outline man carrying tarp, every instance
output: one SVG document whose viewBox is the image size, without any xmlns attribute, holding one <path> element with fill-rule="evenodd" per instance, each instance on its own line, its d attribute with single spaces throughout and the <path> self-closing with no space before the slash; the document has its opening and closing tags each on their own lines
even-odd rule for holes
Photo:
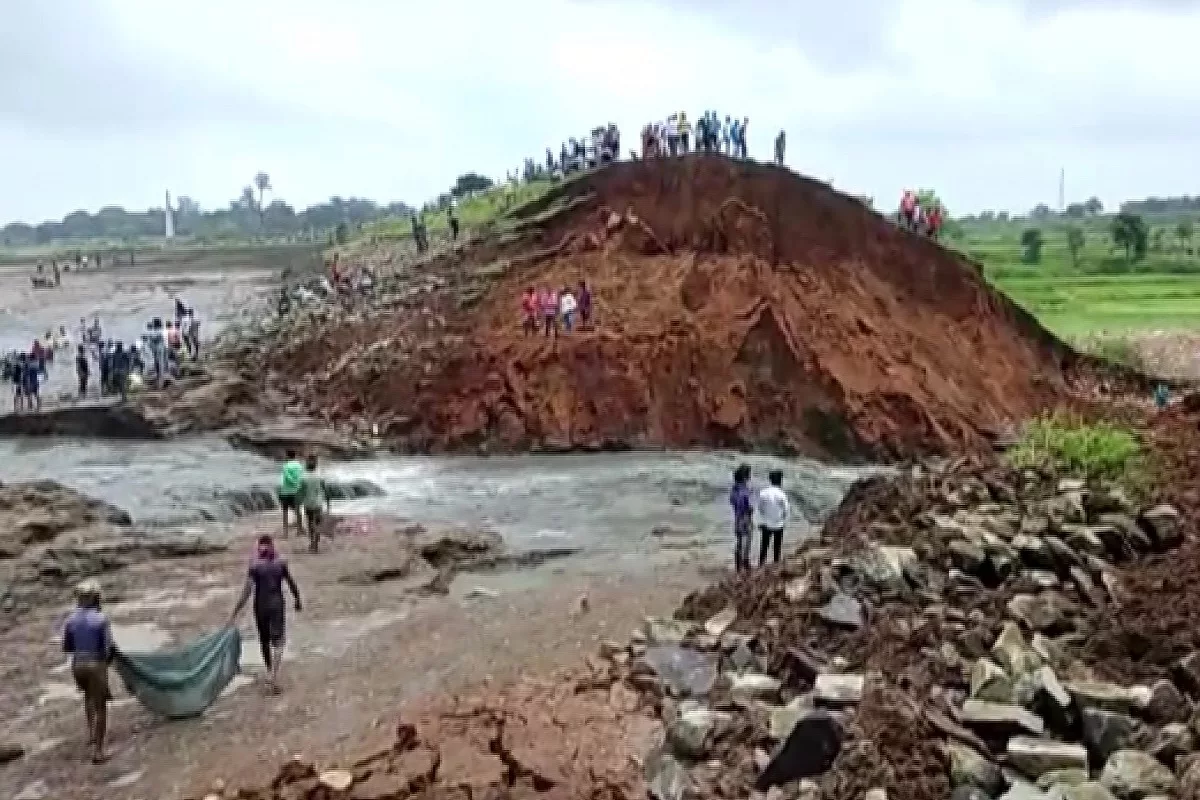
<svg viewBox="0 0 1200 800">
<path fill-rule="evenodd" d="M 286 583 L 294 599 L 294 608 L 297 613 L 303 610 L 299 590 L 288 568 L 286 560 L 276 552 L 271 536 L 265 534 L 259 537 L 255 556 L 249 567 L 241 596 L 229 620 L 229 625 L 233 625 L 253 593 L 254 600 L 254 617 L 264 664 L 268 673 L 268 685 L 273 694 L 279 691 L 278 678 L 286 637 L 286 608 L 282 585 Z"/>
<path fill-rule="evenodd" d="M 92 763 L 99 764 L 105 761 L 104 743 L 107 719 L 107 704 L 112 698 L 109 686 L 109 665 L 115 653 L 109 620 L 100 609 L 101 588 L 96 580 L 85 580 L 76 589 L 77 606 L 65 622 L 63 638 L 63 650 L 71 655 L 72 676 L 83 697 Z"/>
</svg>

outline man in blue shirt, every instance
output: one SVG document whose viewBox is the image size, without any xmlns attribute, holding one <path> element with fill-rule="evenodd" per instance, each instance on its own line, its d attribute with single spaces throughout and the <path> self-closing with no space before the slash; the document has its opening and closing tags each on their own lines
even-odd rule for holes
<svg viewBox="0 0 1200 800">
<path fill-rule="evenodd" d="M 77 686 L 83 695 L 85 712 L 93 763 L 99 764 L 106 760 L 104 745 L 107 717 L 107 704 L 111 699 L 108 670 L 115 651 L 109 621 L 100 609 L 101 588 L 96 580 L 86 580 L 76 588 L 77 606 L 65 623 L 62 648 L 72 656 L 72 673 Z"/>
</svg>

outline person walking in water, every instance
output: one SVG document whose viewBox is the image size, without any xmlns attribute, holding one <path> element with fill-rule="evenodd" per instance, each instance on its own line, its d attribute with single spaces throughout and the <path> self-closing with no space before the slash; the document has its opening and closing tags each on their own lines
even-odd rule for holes
<svg viewBox="0 0 1200 800">
<path fill-rule="evenodd" d="M 109 620 L 100 608 L 101 588 L 95 579 L 82 582 L 76 589 L 77 606 L 66 621 L 63 634 L 63 651 L 71 655 L 71 672 L 77 687 L 82 692 L 92 763 L 99 764 L 106 760 L 104 745 L 107 723 L 107 705 L 112 698 L 109 683 L 109 667 L 115 652 Z"/>
<path fill-rule="evenodd" d="M 302 479 L 301 496 L 304 522 L 308 532 L 310 553 L 319 552 L 320 537 L 325 518 L 330 512 L 330 502 L 324 480 L 317 474 L 318 464 L 318 456 L 309 454 L 306 459 L 304 475 Z"/>
<path fill-rule="evenodd" d="M 783 530 L 790 519 L 790 505 L 787 495 L 782 489 L 782 470 L 775 469 L 770 471 L 768 475 L 769 485 L 760 491 L 758 497 L 759 528 L 761 537 L 759 566 L 765 565 L 769 549 L 773 551 L 773 559 L 776 564 L 780 561 Z"/>
<path fill-rule="evenodd" d="M 730 494 L 730 502 L 734 517 L 734 564 L 737 571 L 747 570 L 751 569 L 750 550 L 753 526 L 753 511 L 750 486 L 751 470 L 750 465 L 742 463 L 733 471 L 733 484 Z"/>
<path fill-rule="evenodd" d="M 286 608 L 282 585 L 286 583 L 294 599 L 294 609 L 298 614 L 302 609 L 302 602 L 297 585 L 288 568 L 286 560 L 277 553 L 271 536 L 264 534 L 258 538 L 255 555 L 249 566 L 242 593 L 227 623 L 233 626 L 252 594 L 254 599 L 254 617 L 269 688 L 272 693 L 279 693 L 278 679 L 286 638 Z"/>
<path fill-rule="evenodd" d="M 303 532 L 299 500 L 300 492 L 303 484 L 304 472 L 304 465 L 299 461 L 295 450 L 287 450 L 286 455 L 286 460 L 281 470 L 278 497 L 282 513 L 283 531 L 283 538 L 287 539 L 289 530 L 289 509 L 294 513 L 298 531 Z"/>
</svg>

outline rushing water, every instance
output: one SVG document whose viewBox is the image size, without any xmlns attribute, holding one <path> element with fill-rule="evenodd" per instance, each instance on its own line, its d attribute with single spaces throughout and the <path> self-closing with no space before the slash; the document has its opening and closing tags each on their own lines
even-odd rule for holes
<svg viewBox="0 0 1200 800">
<path fill-rule="evenodd" d="M 519 550 L 566 547 L 621 556 L 657 549 L 665 542 L 703 544 L 728 541 L 729 513 L 726 499 L 732 468 L 744 458 L 753 466 L 757 484 L 764 480 L 768 468 L 781 467 L 798 516 L 815 523 L 832 508 L 863 470 L 831 467 L 811 461 L 697 452 L 491 457 L 389 457 L 323 466 L 327 478 L 371 480 L 385 490 L 384 496 L 338 503 L 335 510 L 344 513 L 389 513 L 419 522 L 490 527 L 503 535 L 511 547 Z M 52 478 L 125 509 L 140 523 L 163 525 L 227 514 L 222 497 L 223 492 L 275 484 L 277 464 L 211 437 L 197 437 L 165 442 L 122 442 L 57 439 L 0 439 L 0 480 Z M 669 535 L 654 537 L 655 528 L 670 528 Z M 805 531 L 807 522 L 797 523 L 797 535 Z"/>
</svg>

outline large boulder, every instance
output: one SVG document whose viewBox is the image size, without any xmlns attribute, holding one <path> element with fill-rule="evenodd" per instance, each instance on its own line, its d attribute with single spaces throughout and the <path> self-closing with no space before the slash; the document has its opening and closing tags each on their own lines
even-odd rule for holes
<svg viewBox="0 0 1200 800">
<path fill-rule="evenodd" d="M 816 710 L 807 714 L 798 721 L 754 784 L 758 790 L 762 791 L 803 778 L 823 774 L 831 767 L 841 750 L 844 733 L 840 724 L 828 711 Z"/>
<path fill-rule="evenodd" d="M 1134 748 L 1144 740 L 1146 733 L 1143 725 L 1131 716 L 1098 708 L 1085 708 L 1082 712 L 1082 725 L 1083 739 L 1097 763 L 1104 763 L 1115 752 Z"/>
<path fill-rule="evenodd" d="M 991 796 L 997 794 L 1004 787 L 1004 779 L 999 767 L 974 749 L 964 744 L 951 740 L 947 746 L 950 764 L 951 784 L 956 787 L 969 786 L 977 787 Z"/>
<path fill-rule="evenodd" d="M 969 676 L 970 686 L 970 696 L 976 699 L 999 703 L 1012 703 L 1014 698 L 1014 690 L 1013 681 L 1005 670 L 987 658 L 979 658 L 973 665 Z"/>
</svg>

